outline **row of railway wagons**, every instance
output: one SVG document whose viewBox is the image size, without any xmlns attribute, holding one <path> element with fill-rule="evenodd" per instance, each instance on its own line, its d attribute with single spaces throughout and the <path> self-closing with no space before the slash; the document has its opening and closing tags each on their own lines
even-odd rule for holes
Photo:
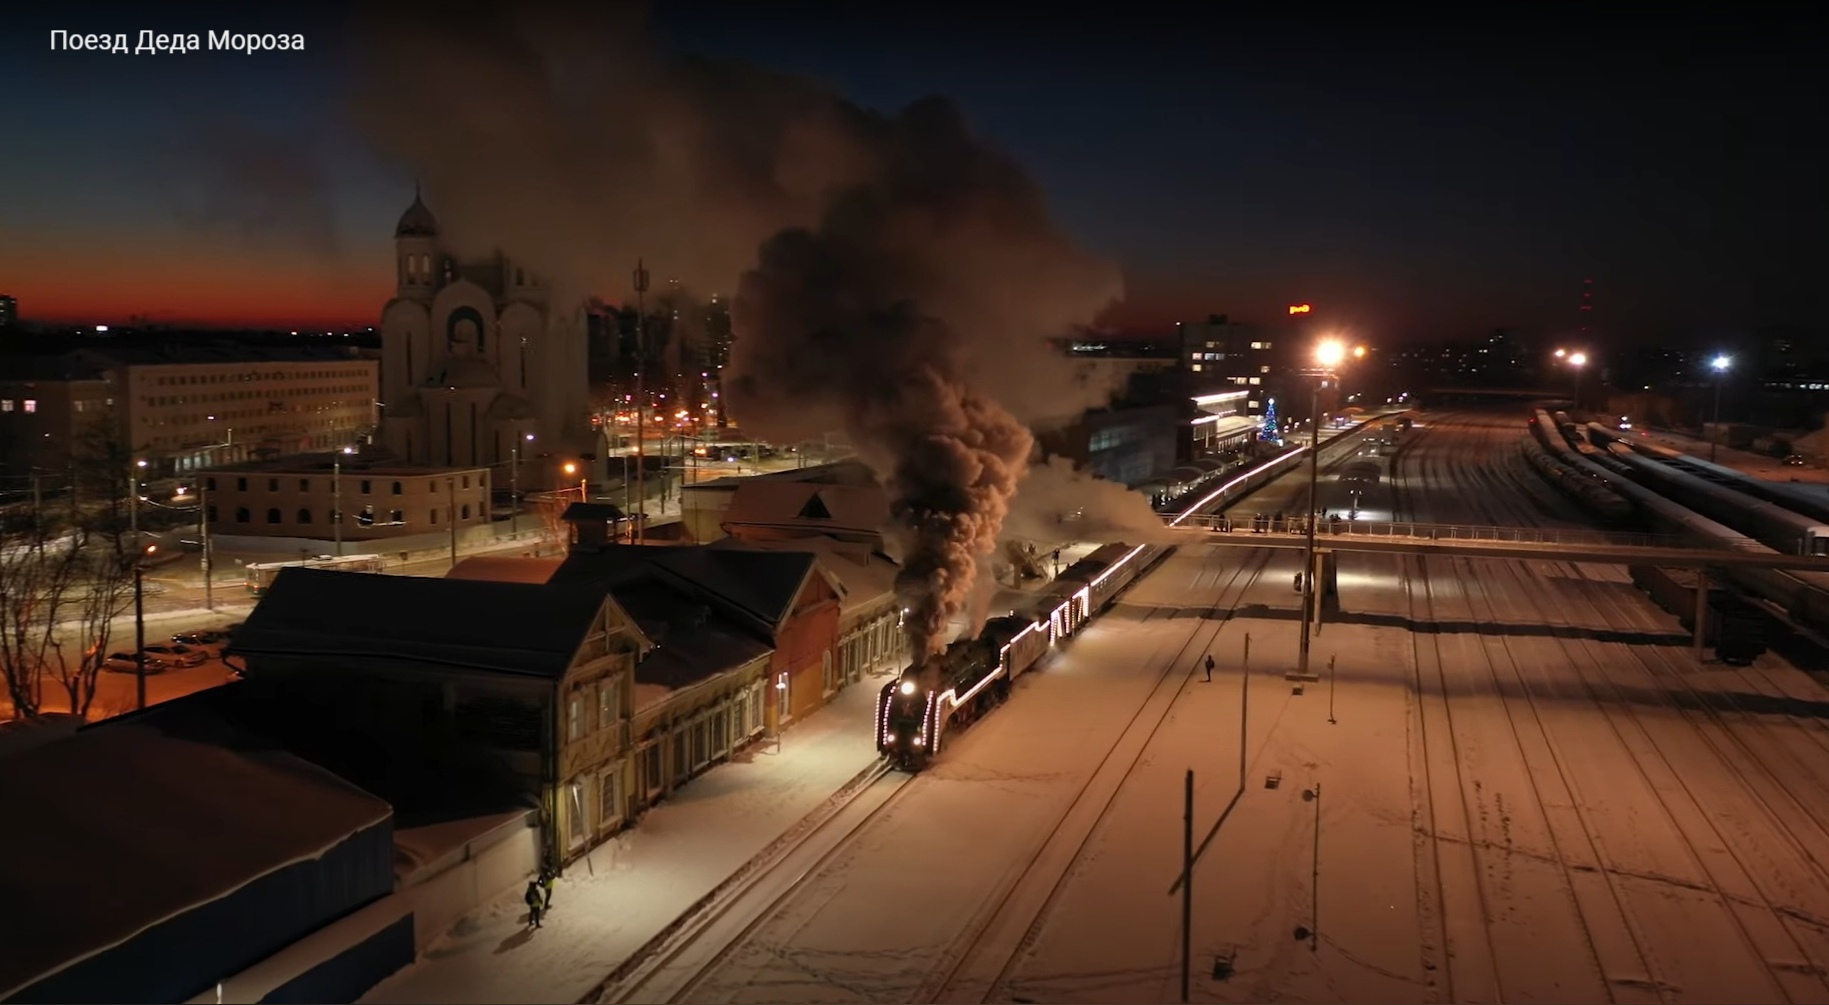
<svg viewBox="0 0 1829 1005">
<path fill-rule="evenodd" d="M 1084 629 L 1088 622 L 1173 548 L 1169 546 L 1112 544 L 1101 547 L 1061 573 L 1030 610 L 988 620 L 978 636 L 953 642 L 945 651 L 908 670 L 882 688 L 877 705 L 876 731 L 878 751 L 900 769 L 917 772 L 939 753 L 949 733 L 962 728 L 1008 697 L 1014 681 Z"/>
</svg>

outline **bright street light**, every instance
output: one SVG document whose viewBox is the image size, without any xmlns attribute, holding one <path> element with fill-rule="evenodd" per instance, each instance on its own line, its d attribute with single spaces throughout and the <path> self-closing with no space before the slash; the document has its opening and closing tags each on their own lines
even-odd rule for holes
<svg viewBox="0 0 1829 1005">
<path fill-rule="evenodd" d="M 1730 368 L 1732 363 L 1732 357 L 1723 354 L 1715 357 L 1710 361 L 1710 365 L 1713 370 L 1718 373 L 1724 372 Z"/>
<path fill-rule="evenodd" d="M 1345 358 L 1346 348 L 1339 340 L 1329 339 L 1320 343 L 1316 348 L 1315 359 L 1321 366 L 1330 368 L 1336 366 Z"/>
<path fill-rule="evenodd" d="M 1577 352 L 1569 355 L 1567 359 L 1569 364 L 1578 368 L 1584 366 L 1587 361 L 1587 357 L 1585 353 Z"/>
</svg>

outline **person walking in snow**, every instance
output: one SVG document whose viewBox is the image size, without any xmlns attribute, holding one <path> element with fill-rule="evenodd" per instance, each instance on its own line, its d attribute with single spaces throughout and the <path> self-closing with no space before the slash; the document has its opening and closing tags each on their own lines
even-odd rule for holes
<svg viewBox="0 0 1829 1005">
<path fill-rule="evenodd" d="M 529 909 L 529 923 L 531 928 L 538 929 L 542 924 L 542 917 L 545 906 L 545 896 L 538 879 L 529 882 L 523 898 Z"/>
<path fill-rule="evenodd" d="M 1215 667 L 1215 662 L 1211 654 L 1207 654 L 1204 661 L 1205 675 L 1205 682 L 1210 682 L 1212 678 L 1212 673 Z"/>
<path fill-rule="evenodd" d="M 550 866 L 543 868 L 538 880 L 543 896 L 543 908 L 545 912 L 550 912 L 552 905 L 553 889 L 556 878 L 553 869 Z"/>
</svg>

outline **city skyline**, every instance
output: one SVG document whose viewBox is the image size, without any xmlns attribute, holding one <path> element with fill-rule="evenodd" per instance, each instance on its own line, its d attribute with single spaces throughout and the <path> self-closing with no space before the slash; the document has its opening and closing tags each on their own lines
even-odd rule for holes
<svg viewBox="0 0 1829 1005">
<path fill-rule="evenodd" d="M 1315 319 L 1399 342 L 1510 327 L 1546 334 L 1574 326 L 1582 279 L 1595 279 L 1598 333 L 1627 340 L 1676 328 L 1741 328 L 1809 321 L 1821 315 L 1801 244 L 1821 209 L 1788 201 L 1811 167 L 1792 122 L 1809 99 L 1799 37 L 1770 16 L 1730 24 L 1668 23 L 1633 34 L 1603 19 L 1583 29 L 1535 22 L 1495 40 L 1442 23 L 1334 24 L 1326 31 L 1267 20 L 1215 23 L 1212 38 L 1148 38 L 1148 11 L 1121 25 L 1024 27 L 976 18 L 971 40 L 944 39 L 948 10 L 822 23 L 815 8 L 768 20 L 668 3 L 655 18 L 674 46 L 816 77 L 867 108 L 894 110 L 929 92 L 953 98 L 973 124 L 1036 175 L 1068 234 L 1123 267 L 1126 299 L 1102 321 L 1141 335 L 1216 313 L 1272 324 L 1288 303 L 1316 303 Z M 412 196 L 413 172 L 378 155 L 347 112 L 355 35 L 341 9 L 305 17 L 263 13 L 236 29 L 304 32 L 305 53 L 125 56 L 47 51 L 48 21 L 29 20 L 9 35 L 12 106 L 13 146 L 0 273 L 27 320 L 116 324 L 136 315 L 179 325 L 370 327 L 391 289 L 390 225 Z M 118 30 L 137 36 L 140 19 L 96 6 L 56 26 Z M 159 30 L 208 30 L 222 19 L 192 12 Z M 94 136 L 110 136 L 102 155 L 65 156 L 94 146 Z"/>
</svg>

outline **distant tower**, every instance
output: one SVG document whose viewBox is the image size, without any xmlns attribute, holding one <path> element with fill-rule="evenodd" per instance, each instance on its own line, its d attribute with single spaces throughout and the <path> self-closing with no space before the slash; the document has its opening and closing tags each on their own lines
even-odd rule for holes
<svg viewBox="0 0 1829 1005">
<path fill-rule="evenodd" d="M 1584 279 L 1579 312 L 1579 336 L 1584 348 L 1591 335 L 1590 327 L 1592 322 L 1593 298 L 1592 289 L 1593 279 Z"/>
</svg>

